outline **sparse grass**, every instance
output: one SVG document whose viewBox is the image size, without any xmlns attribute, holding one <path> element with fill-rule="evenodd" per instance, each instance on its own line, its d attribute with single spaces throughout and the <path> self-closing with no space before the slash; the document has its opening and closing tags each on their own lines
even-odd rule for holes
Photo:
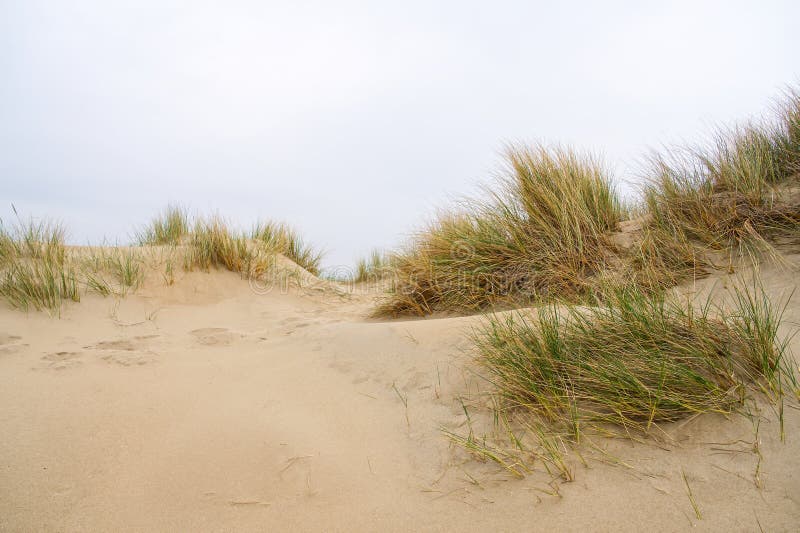
<svg viewBox="0 0 800 533">
<path fill-rule="evenodd" d="M 393 275 L 393 259 L 390 255 L 378 250 L 373 250 L 367 257 L 359 259 L 356 264 L 356 268 L 352 280 L 357 283 L 378 282 Z"/>
<path fill-rule="evenodd" d="M 21 258 L 28 258 L 38 260 L 54 261 L 63 263 L 65 259 L 65 248 L 64 243 L 65 231 L 61 225 L 48 220 L 36 220 L 32 219 L 25 221 L 18 217 L 16 224 L 8 228 L 0 222 L 0 265 Z"/>
<path fill-rule="evenodd" d="M 690 502 L 696 517 L 698 520 L 702 519 L 702 515 L 695 499 L 693 492 L 689 483 L 685 472 L 683 468 L 681 470 L 681 476 L 685 486 L 686 490 L 687 496 Z"/>
<path fill-rule="evenodd" d="M 108 265 L 110 270 L 119 283 L 124 287 L 134 289 L 138 288 L 142 281 L 144 275 L 142 258 L 134 249 L 116 249 L 108 256 Z"/>
<path fill-rule="evenodd" d="M 441 430 L 451 442 L 463 448 L 482 461 L 491 460 L 516 477 L 521 478 L 532 472 L 534 463 L 540 462 L 549 474 L 564 481 L 572 481 L 574 477 L 573 470 L 567 461 L 568 449 L 563 437 L 541 422 L 531 417 L 516 417 L 513 422 L 509 420 L 508 411 L 495 411 L 495 424 L 499 434 L 490 439 L 485 435 L 481 437 L 475 435 L 469 413 L 462 401 L 462 406 L 467 418 L 468 434 L 464 436 L 445 428 Z M 551 485 L 556 495 L 558 490 L 557 485 Z"/>
<path fill-rule="evenodd" d="M 78 253 L 77 264 L 83 283 L 87 289 L 105 296 L 113 293 L 123 295 L 130 290 L 136 290 L 143 283 L 145 272 L 145 263 L 141 252 L 137 248 L 114 247 L 96 247 L 82 250 Z"/>
<path fill-rule="evenodd" d="M 182 243 L 185 239 L 190 231 L 191 227 L 190 218 L 186 209 L 176 205 L 171 205 L 166 208 L 150 222 L 150 224 L 141 230 L 136 232 L 136 239 L 139 245 L 174 245 Z"/>
<path fill-rule="evenodd" d="M 175 280 L 173 265 L 172 260 L 168 259 L 165 263 L 164 272 L 162 276 L 167 286 L 171 286 L 174 284 Z"/>
<path fill-rule="evenodd" d="M 84 272 L 85 282 L 87 290 L 95 292 L 104 297 L 111 295 L 114 291 L 111 285 L 102 275 L 97 272 Z"/>
<path fill-rule="evenodd" d="M 9 262 L 15 257 L 15 246 L 13 238 L 5 228 L 0 220 L 0 267 L 2 267 Z"/>
<path fill-rule="evenodd" d="M 793 379 L 785 342 L 778 338 L 777 327 L 782 314 L 759 287 L 737 290 L 734 311 L 711 307 L 710 301 L 698 306 L 661 294 L 648 294 L 634 284 L 605 289 L 602 307 L 548 305 L 532 316 L 512 315 L 505 318 L 493 318 L 474 336 L 482 362 L 509 407 L 530 410 L 560 432 L 567 430 L 577 442 L 584 427 L 619 427 L 623 434 L 645 434 L 660 423 L 678 420 L 694 414 L 712 412 L 728 414 L 737 411 L 754 383 L 767 383 L 776 394 L 773 400 L 782 400 L 782 382 Z"/>
<path fill-rule="evenodd" d="M 315 276 L 319 276 L 323 253 L 315 249 L 304 241 L 296 230 L 283 223 L 267 222 L 257 224 L 254 228 L 251 235 L 253 239 L 263 244 L 268 251 L 280 253 L 288 258 Z"/>
<path fill-rule="evenodd" d="M 571 297 L 583 294 L 590 288 L 594 276 L 605 267 L 610 246 L 608 236 L 620 219 L 622 210 L 604 169 L 596 158 L 560 148 L 549 150 L 539 146 L 531 148 L 515 147 L 508 150 L 505 174 L 496 188 L 485 188 L 486 198 L 478 200 L 467 200 L 459 212 L 445 214 L 417 236 L 408 249 L 397 255 L 395 261 L 396 285 L 388 300 L 377 310 L 378 315 L 427 314 L 440 310 L 475 311 L 498 303 L 525 302 L 551 296 Z"/>
</svg>

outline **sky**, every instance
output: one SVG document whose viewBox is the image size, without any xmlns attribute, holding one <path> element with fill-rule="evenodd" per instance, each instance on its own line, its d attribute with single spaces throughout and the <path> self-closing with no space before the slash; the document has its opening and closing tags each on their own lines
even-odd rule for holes
<svg viewBox="0 0 800 533">
<path fill-rule="evenodd" d="M 372 248 L 394 248 L 456 197 L 476 193 L 477 184 L 490 181 L 501 165 L 503 148 L 508 142 L 566 144 L 602 155 L 621 191 L 634 194 L 646 153 L 672 143 L 701 142 L 717 126 L 763 114 L 788 85 L 800 86 L 800 1 L 653 2 L 419 1 L 388 2 L 222 1 L 0 0 L 0 217 L 10 219 L 12 203 L 24 217 L 51 217 L 67 226 L 71 243 L 128 242 L 133 232 L 169 203 L 179 203 L 198 213 L 218 213 L 240 228 L 249 228 L 257 219 L 283 220 L 298 228 L 310 242 L 327 251 L 325 266 L 349 265 Z"/>
</svg>

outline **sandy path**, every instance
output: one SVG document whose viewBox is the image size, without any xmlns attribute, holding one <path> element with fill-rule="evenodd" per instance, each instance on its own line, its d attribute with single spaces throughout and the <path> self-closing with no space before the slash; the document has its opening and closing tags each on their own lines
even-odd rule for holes
<svg viewBox="0 0 800 533">
<path fill-rule="evenodd" d="M 469 366 L 464 332 L 476 319 L 464 318 L 384 323 L 365 321 L 369 296 L 341 298 L 328 294 L 255 294 L 232 273 L 196 274 L 174 287 L 148 290 L 120 301 L 88 297 L 79 305 L 68 306 L 62 320 L 0 308 L 0 530 L 16 531 L 161 530 L 327 530 L 641 530 L 680 531 L 692 528 L 723 531 L 793 531 L 800 519 L 800 412 L 787 409 L 787 443 L 780 443 L 774 416 L 763 421 L 760 430 L 764 487 L 758 490 L 753 480 L 757 459 L 746 444 L 716 448 L 703 442 L 754 441 L 749 421 L 701 417 L 673 431 L 683 445 L 670 451 L 626 443 L 609 443 L 610 449 L 628 460 L 633 470 L 590 461 L 589 469 L 576 464 L 577 481 L 561 485 L 561 497 L 544 495 L 541 475 L 518 481 L 451 448 L 438 428 L 457 428 L 465 422 L 458 396 L 474 399 L 481 383 L 463 368 Z M 681 476 L 684 469 L 704 518 L 695 519 Z M 783 289 L 791 278 L 775 276 L 774 289 Z M 792 306 L 790 319 L 800 323 L 798 308 Z"/>
</svg>

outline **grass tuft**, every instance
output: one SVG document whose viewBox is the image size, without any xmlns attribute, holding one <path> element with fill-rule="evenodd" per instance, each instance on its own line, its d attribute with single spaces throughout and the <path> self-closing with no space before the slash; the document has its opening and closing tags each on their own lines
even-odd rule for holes
<svg viewBox="0 0 800 533">
<path fill-rule="evenodd" d="M 222 267 L 234 272 L 247 273 L 253 254 L 248 244 L 248 240 L 245 235 L 232 232 L 228 227 L 224 220 L 218 217 L 213 217 L 207 220 L 202 219 L 197 221 L 189 238 L 189 250 L 185 257 L 185 269 L 190 270 L 196 266 L 206 271 L 211 267 Z"/>
<path fill-rule="evenodd" d="M 711 146 L 672 150 L 669 154 L 652 156 L 649 183 L 645 190 L 645 200 L 652 219 L 652 227 L 681 241 L 691 241 L 713 250 L 737 250 L 751 255 L 770 248 L 768 242 L 786 236 L 796 238 L 800 229 L 800 118 L 800 94 L 790 90 L 779 106 L 772 120 L 747 123 L 741 126 L 718 132 Z"/>
<path fill-rule="evenodd" d="M 352 280 L 357 283 L 374 283 L 379 282 L 393 275 L 394 271 L 394 260 L 392 256 L 377 250 L 373 250 L 367 257 L 359 259 L 356 264 L 356 268 Z"/>
<path fill-rule="evenodd" d="M 18 219 L 18 223 L 10 228 L 0 225 L 0 294 L 11 306 L 25 310 L 33 309 L 59 313 L 64 300 L 80 301 L 76 273 L 67 260 L 64 239 L 65 232 L 60 225 L 47 221 L 37 221 L 31 220 L 24 222 Z"/>
<path fill-rule="evenodd" d="M 304 241 L 296 230 L 283 223 L 267 222 L 257 224 L 252 231 L 251 237 L 266 247 L 268 251 L 282 254 L 315 276 L 320 274 L 323 253 L 315 249 Z"/>
<path fill-rule="evenodd" d="M 709 300 L 699 306 L 660 294 L 647 293 L 635 285 L 606 288 L 602 307 L 547 305 L 531 316 L 517 314 L 502 318 L 494 317 L 474 335 L 481 361 L 510 407 L 531 410 L 560 431 L 569 430 L 577 441 L 582 427 L 617 426 L 625 432 L 648 433 L 654 424 L 678 420 L 694 414 L 712 412 L 728 414 L 736 411 L 753 383 L 779 384 L 788 379 L 793 380 L 785 342 L 778 338 L 781 309 L 773 305 L 760 287 L 737 290 L 733 311 L 711 307 Z M 782 396 L 781 387 L 771 388 Z"/>
<path fill-rule="evenodd" d="M 135 290 L 140 287 L 144 279 L 144 259 L 140 251 L 135 248 L 112 247 L 110 248 L 100 247 L 81 252 L 80 270 L 84 277 L 87 288 L 105 296 L 111 293 L 125 294 L 129 290 Z M 114 282 L 113 284 L 107 279 L 106 274 Z"/>
<path fill-rule="evenodd" d="M 180 244 L 184 241 L 191 229 L 190 218 L 186 209 L 176 205 L 170 205 L 152 220 L 149 225 L 136 232 L 136 240 L 139 245 L 175 245 Z"/>
<path fill-rule="evenodd" d="M 139 245 L 172 245 L 187 244 L 189 251 L 184 262 L 185 269 L 200 268 L 206 270 L 214 265 L 245 274 L 251 266 L 264 269 L 251 263 L 262 253 L 280 253 L 315 275 L 319 276 L 322 254 L 304 241 L 296 231 L 286 224 L 272 222 L 260 223 L 248 234 L 232 231 L 226 221 L 217 216 L 196 219 L 192 222 L 186 209 L 176 206 L 169 206 L 145 228 L 137 233 L 136 238 Z"/>
<path fill-rule="evenodd" d="M 394 268 L 397 277 L 393 293 L 377 311 L 378 315 L 427 314 L 440 310 L 475 311 L 500 303 L 526 302 L 548 296 L 575 296 L 585 293 L 592 284 L 592 278 L 604 268 L 610 246 L 608 236 L 622 216 L 622 209 L 601 163 L 594 157 L 563 148 L 547 149 L 541 146 L 508 148 L 504 174 L 497 187 L 485 187 L 485 198 L 465 201 L 460 212 L 444 214 L 416 236 L 408 249 L 396 256 Z"/>
</svg>

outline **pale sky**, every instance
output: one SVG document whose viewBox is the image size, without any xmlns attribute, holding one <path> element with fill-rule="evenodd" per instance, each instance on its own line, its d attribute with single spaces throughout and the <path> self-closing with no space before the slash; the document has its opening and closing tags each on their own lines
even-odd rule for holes
<svg viewBox="0 0 800 533">
<path fill-rule="evenodd" d="M 472 192 L 498 168 L 504 143 L 511 141 L 560 142 L 603 153 L 622 188 L 630 190 L 641 157 L 664 143 L 700 140 L 716 124 L 726 124 L 764 112 L 784 87 L 800 82 L 800 1 L 700 2 L 540 2 L 526 1 L 280 2 L 258 1 L 0 1 L 0 215 L 7 221 L 13 203 L 24 216 L 53 217 L 68 226 L 72 243 L 129 241 L 132 231 L 169 202 L 178 202 L 202 213 L 217 212 L 245 228 L 259 218 L 283 220 L 299 228 L 310 241 L 328 250 L 326 266 L 349 264 L 374 247 L 391 248 L 455 196 Z"/>
</svg>

